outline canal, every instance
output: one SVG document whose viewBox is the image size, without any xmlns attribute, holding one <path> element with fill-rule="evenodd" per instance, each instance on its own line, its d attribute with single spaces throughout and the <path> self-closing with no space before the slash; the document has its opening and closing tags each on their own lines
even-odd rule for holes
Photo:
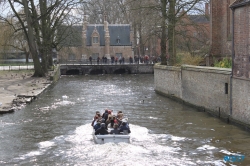
<svg viewBox="0 0 250 166">
<path fill-rule="evenodd" d="M 0 116 L 0 165 L 84 165 L 123 165 L 149 166 L 156 165 L 160 166 L 169 165 L 228 165 L 229 163 L 224 161 L 224 156 L 235 156 L 240 155 L 245 156 L 244 161 L 231 163 L 235 165 L 246 165 L 250 164 L 250 133 L 236 126 L 228 124 L 215 117 L 203 112 L 199 112 L 193 108 L 183 105 L 172 100 L 157 94 L 154 91 L 154 80 L 153 75 L 87 75 L 83 76 L 62 76 L 59 81 L 48 89 L 35 101 L 21 110 L 14 113 Z M 122 110 L 129 119 L 131 130 L 131 144 L 124 143 L 114 144 L 110 143 L 102 145 L 96 145 L 93 141 L 90 123 L 96 111 L 103 112 L 106 107 L 112 109 L 116 112 Z M 64 94 L 69 98 L 63 99 Z"/>
</svg>

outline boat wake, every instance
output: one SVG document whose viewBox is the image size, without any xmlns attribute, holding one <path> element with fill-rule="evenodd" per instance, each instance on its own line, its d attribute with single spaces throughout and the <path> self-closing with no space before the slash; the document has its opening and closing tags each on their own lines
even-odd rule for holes
<svg viewBox="0 0 250 166">
<path fill-rule="evenodd" d="M 181 146 L 169 146 L 174 142 L 183 141 L 185 138 L 178 137 L 164 134 L 150 134 L 147 128 L 131 124 L 130 125 L 131 130 L 130 139 L 131 137 L 130 143 L 117 143 L 95 144 L 93 139 L 92 128 L 89 123 L 76 128 L 74 131 L 65 135 L 58 136 L 51 140 L 38 143 L 36 152 L 35 150 L 19 157 L 22 160 L 27 160 L 31 158 L 42 156 L 43 159 L 53 158 L 54 165 L 61 164 L 61 162 L 76 165 L 82 165 L 85 163 L 89 163 L 89 165 L 108 165 L 112 164 L 127 165 L 148 166 L 155 165 L 196 165 L 200 161 L 195 161 L 182 152 Z M 218 165 L 224 165 L 222 161 L 210 161 L 205 163 L 207 164 L 211 163 Z M 52 148 L 53 150 L 53 154 L 47 154 Z"/>
</svg>

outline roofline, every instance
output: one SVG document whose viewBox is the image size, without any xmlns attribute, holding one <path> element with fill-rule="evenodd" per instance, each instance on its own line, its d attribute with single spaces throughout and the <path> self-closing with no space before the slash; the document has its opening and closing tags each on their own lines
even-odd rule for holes
<svg viewBox="0 0 250 166">
<path fill-rule="evenodd" d="M 130 26 L 130 24 L 108 24 L 108 26 Z M 87 24 L 87 26 L 104 26 L 104 24 Z"/>
<path fill-rule="evenodd" d="M 250 4 L 250 1 L 246 1 L 248 2 L 243 2 L 233 5 L 234 4 L 230 5 L 231 10 L 232 9 L 238 8 L 244 6 L 248 4 Z"/>
</svg>

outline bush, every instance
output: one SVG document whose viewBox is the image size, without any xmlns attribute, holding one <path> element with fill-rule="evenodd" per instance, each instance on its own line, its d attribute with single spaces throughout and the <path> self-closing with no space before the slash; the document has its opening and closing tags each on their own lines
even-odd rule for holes
<svg viewBox="0 0 250 166">
<path fill-rule="evenodd" d="M 193 65 L 199 66 L 202 61 L 204 61 L 204 58 L 198 55 L 193 55 L 193 57 L 190 53 L 184 52 L 180 53 L 177 53 L 176 62 L 177 60 L 177 66 L 181 66 L 182 64 Z"/>
<path fill-rule="evenodd" d="M 214 63 L 214 67 L 227 68 L 232 68 L 232 60 L 229 58 L 224 58 L 220 61 L 218 61 Z"/>
</svg>

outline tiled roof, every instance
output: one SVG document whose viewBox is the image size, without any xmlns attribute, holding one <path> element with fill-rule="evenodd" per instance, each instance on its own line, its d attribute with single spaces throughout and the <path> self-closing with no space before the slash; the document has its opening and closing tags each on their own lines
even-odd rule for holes
<svg viewBox="0 0 250 166">
<path fill-rule="evenodd" d="M 204 15 L 188 15 L 189 19 L 194 22 L 197 23 L 209 23 L 209 17 L 208 17 Z"/>
<path fill-rule="evenodd" d="M 131 45 L 130 36 L 130 25 L 127 24 L 123 25 L 114 24 L 109 26 L 110 38 L 110 45 L 116 46 L 120 45 L 124 46 L 128 46 Z M 118 37 L 120 39 L 120 43 L 116 43 Z"/>
<path fill-rule="evenodd" d="M 120 24 L 122 25 L 116 24 L 109 24 L 108 28 L 109 28 L 110 41 L 110 45 L 113 46 L 129 46 L 131 45 L 130 36 L 130 25 L 128 24 Z M 58 37 L 63 40 L 59 44 L 63 46 L 74 47 L 82 46 L 82 31 L 83 27 L 81 26 L 76 26 L 68 27 L 64 26 L 66 27 L 61 27 L 58 31 Z M 91 36 L 95 28 L 98 32 L 100 36 L 100 46 L 104 46 L 105 44 L 105 38 L 104 25 L 102 24 L 89 24 L 87 27 L 87 31 L 86 38 L 87 36 L 86 43 L 87 47 L 92 45 Z M 119 43 L 117 43 L 117 39 L 121 39 Z"/>
<path fill-rule="evenodd" d="M 104 30 L 104 26 L 102 25 L 97 24 L 99 25 L 93 25 L 89 26 L 88 24 L 87 28 L 87 32 L 86 37 L 87 37 L 86 41 L 86 45 L 89 46 L 91 46 L 92 45 L 91 36 L 95 28 L 96 28 L 96 29 L 98 32 L 100 36 L 100 45 L 103 46 L 104 46 L 105 41 L 104 37 L 105 33 Z"/>
<path fill-rule="evenodd" d="M 130 25 L 128 24 L 120 24 L 122 25 L 116 24 L 109 24 L 108 28 L 109 28 L 110 41 L 110 45 L 113 46 L 127 46 L 131 45 L 130 40 Z M 89 46 L 93 45 L 92 44 L 91 40 L 91 36 L 96 26 L 96 28 L 100 36 L 100 46 L 104 46 L 105 44 L 105 37 L 104 26 L 101 24 L 96 25 L 92 24 L 91 24 L 87 26 L 87 41 L 86 45 Z M 118 37 L 120 40 L 120 42 L 118 44 L 117 41 Z"/>
<path fill-rule="evenodd" d="M 235 0 L 230 6 L 230 8 L 235 8 L 244 6 L 248 4 L 250 4 L 250 0 Z"/>
</svg>

